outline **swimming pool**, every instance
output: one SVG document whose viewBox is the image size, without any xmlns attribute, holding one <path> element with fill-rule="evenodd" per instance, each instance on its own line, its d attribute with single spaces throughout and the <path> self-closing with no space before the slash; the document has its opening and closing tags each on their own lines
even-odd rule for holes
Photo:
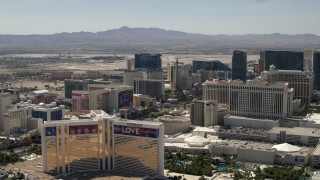
<svg viewBox="0 0 320 180">
<path fill-rule="evenodd" d="M 229 164 L 223 163 L 219 163 L 217 166 L 217 170 L 219 171 L 223 171 L 227 170 L 230 166 Z"/>
</svg>

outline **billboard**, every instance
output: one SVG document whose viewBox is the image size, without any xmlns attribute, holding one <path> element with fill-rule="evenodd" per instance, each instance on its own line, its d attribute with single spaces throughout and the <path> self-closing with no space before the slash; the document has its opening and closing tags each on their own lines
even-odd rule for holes
<svg viewBox="0 0 320 180">
<path fill-rule="evenodd" d="M 132 103 L 133 99 L 133 91 L 131 90 L 127 90 L 125 91 L 119 92 L 118 97 L 118 102 L 119 108 L 126 107 L 130 107 Z"/>
<path fill-rule="evenodd" d="M 158 138 L 159 136 L 159 130 L 157 129 L 148 128 L 138 127 L 128 126 L 118 125 L 114 125 L 114 134 L 116 134 L 132 136 L 146 137 L 151 138 Z"/>
<path fill-rule="evenodd" d="M 47 127 L 46 126 L 45 131 L 46 136 L 56 136 L 56 127 Z"/>
<path fill-rule="evenodd" d="M 98 132 L 98 126 L 96 125 L 79 125 L 75 126 L 69 126 L 69 134 L 72 135 L 76 135 L 93 134 L 97 134 Z"/>
</svg>

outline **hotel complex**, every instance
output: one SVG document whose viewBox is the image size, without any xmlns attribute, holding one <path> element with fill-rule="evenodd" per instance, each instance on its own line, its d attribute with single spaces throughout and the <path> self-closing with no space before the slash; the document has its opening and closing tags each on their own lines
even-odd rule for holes
<svg viewBox="0 0 320 180">
<path fill-rule="evenodd" d="M 263 71 L 261 74 L 261 78 L 265 80 L 270 83 L 277 82 L 281 82 L 281 81 L 290 83 L 289 84 L 289 88 L 293 88 L 294 90 L 294 94 L 293 98 L 296 99 L 301 99 L 301 103 L 308 106 L 311 102 L 311 98 L 313 93 L 314 83 L 314 77 L 313 73 L 309 71 L 291 70 L 277 70 L 275 66 L 271 65 L 269 71 Z"/>
<path fill-rule="evenodd" d="M 163 176 L 164 166 L 164 128 L 162 123 L 138 121 L 116 119 L 101 111 L 90 111 L 94 119 L 83 120 L 61 121 L 49 122 L 43 125 L 42 130 L 42 142 L 43 172 L 67 173 L 79 171 L 104 170 L 113 170 L 130 172 L 153 176 Z"/>
<path fill-rule="evenodd" d="M 230 105 L 230 114 L 240 116 L 246 116 L 260 118 L 267 118 L 274 119 L 290 117 L 292 114 L 293 109 L 292 105 L 293 97 L 293 89 L 288 87 L 288 83 L 284 82 L 269 83 L 261 79 L 256 78 L 256 79 L 244 83 L 240 80 L 226 81 L 225 80 L 219 81 L 220 80 L 206 81 L 203 85 L 203 100 L 216 100 L 220 103 L 224 103 Z"/>
</svg>

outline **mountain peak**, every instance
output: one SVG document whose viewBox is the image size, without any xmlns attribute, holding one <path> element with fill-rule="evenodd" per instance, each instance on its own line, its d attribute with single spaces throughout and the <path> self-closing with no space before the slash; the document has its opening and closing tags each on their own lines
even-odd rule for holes
<svg viewBox="0 0 320 180">
<path fill-rule="evenodd" d="M 132 29 L 130 27 L 126 26 L 122 26 L 122 27 L 118 29 Z"/>
</svg>

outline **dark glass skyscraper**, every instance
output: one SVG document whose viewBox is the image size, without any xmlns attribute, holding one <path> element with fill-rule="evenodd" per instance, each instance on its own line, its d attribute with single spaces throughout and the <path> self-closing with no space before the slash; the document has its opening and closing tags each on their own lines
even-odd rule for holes
<svg viewBox="0 0 320 180">
<path fill-rule="evenodd" d="M 272 64 L 281 70 L 299 70 L 303 71 L 304 61 L 304 54 L 303 52 L 287 51 L 265 51 L 265 53 L 261 53 L 260 56 L 263 55 L 264 55 L 264 57 L 260 57 L 260 59 L 264 59 L 265 63 L 264 61 L 265 67 L 264 65 L 264 70 L 269 70 L 270 65 L 272 65 Z"/>
<path fill-rule="evenodd" d="M 135 69 L 143 69 L 152 70 L 161 69 L 162 67 L 162 65 L 161 54 L 135 54 Z"/>
<path fill-rule="evenodd" d="M 313 60 L 313 64 L 314 80 L 314 89 L 319 90 L 320 90 L 320 51 L 316 51 L 318 52 L 314 52 Z"/>
<path fill-rule="evenodd" d="M 235 50 L 234 52 L 233 50 L 232 65 L 232 78 L 233 80 L 238 79 L 243 80 L 241 81 L 246 82 L 247 64 L 247 53 L 239 50 Z"/>
<path fill-rule="evenodd" d="M 201 69 L 209 71 L 209 70 L 216 71 L 231 71 L 231 69 L 227 66 L 221 62 L 217 60 L 211 61 L 194 60 L 192 62 L 192 67 L 193 73 L 196 73 L 198 69 L 199 70 Z"/>
</svg>

